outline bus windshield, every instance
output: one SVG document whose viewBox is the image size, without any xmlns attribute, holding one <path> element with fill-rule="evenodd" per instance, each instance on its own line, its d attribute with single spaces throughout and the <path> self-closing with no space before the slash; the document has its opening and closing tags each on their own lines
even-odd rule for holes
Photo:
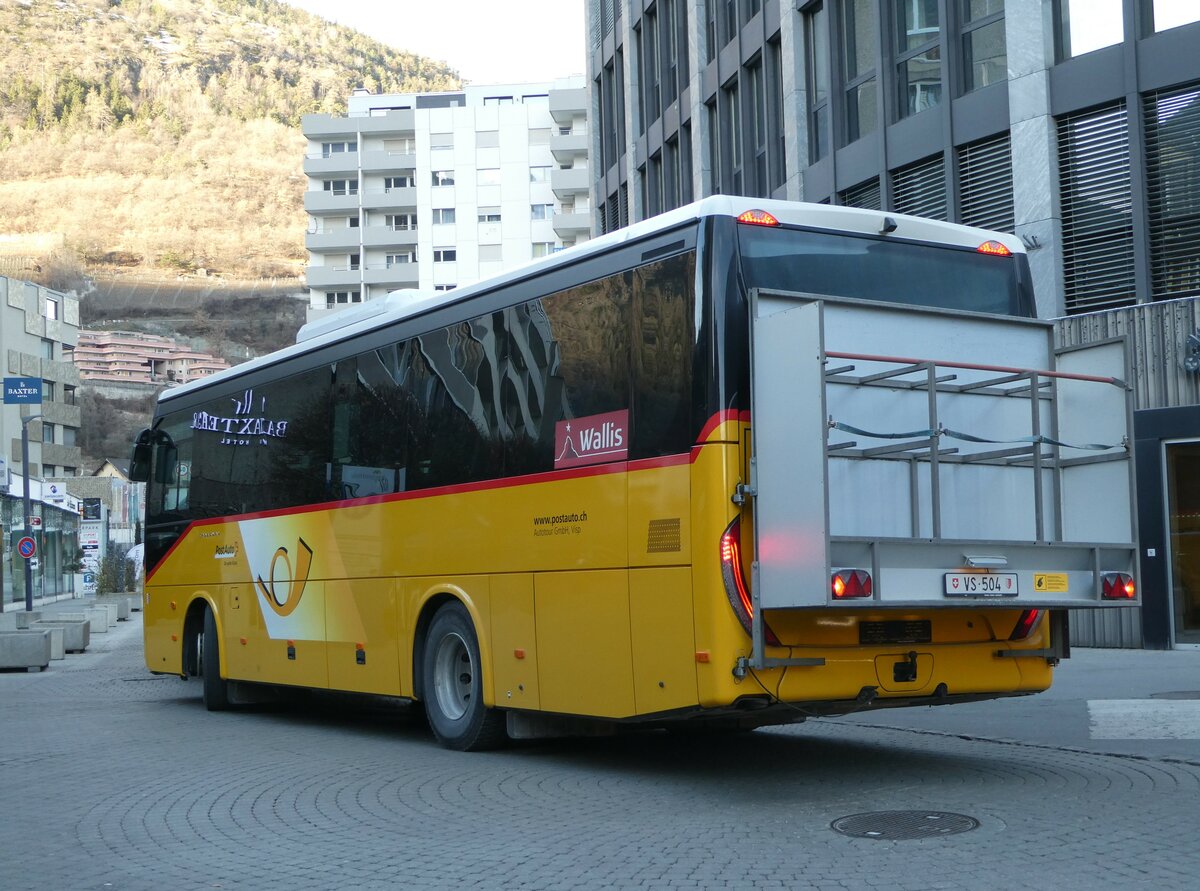
<svg viewBox="0 0 1200 891">
<path fill-rule="evenodd" d="M 1021 285 L 1018 256 L 998 257 L 960 248 L 779 227 L 739 226 L 742 269 L 747 287 L 798 292 L 1018 316 L 1033 316 L 1032 302 Z"/>
</svg>

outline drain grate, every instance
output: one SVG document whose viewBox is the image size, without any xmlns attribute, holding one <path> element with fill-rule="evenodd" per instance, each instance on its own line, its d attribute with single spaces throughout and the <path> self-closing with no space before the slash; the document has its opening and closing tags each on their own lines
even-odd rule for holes
<svg viewBox="0 0 1200 891">
<path fill-rule="evenodd" d="M 952 813 L 918 810 L 914 811 L 888 811 L 857 814 L 839 818 L 830 825 L 832 829 L 848 836 L 881 840 L 907 840 L 936 837 L 970 831 L 979 827 L 979 821 L 969 816 Z"/>
</svg>

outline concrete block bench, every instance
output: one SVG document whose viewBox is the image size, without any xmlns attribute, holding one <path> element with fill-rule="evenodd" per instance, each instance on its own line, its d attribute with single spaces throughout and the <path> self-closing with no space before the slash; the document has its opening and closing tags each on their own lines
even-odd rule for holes
<svg viewBox="0 0 1200 891">
<path fill-rule="evenodd" d="M 107 624 L 109 628 L 114 627 L 119 617 L 118 607 L 114 601 L 97 599 L 93 604 L 92 609 L 106 611 L 108 615 Z"/>
<path fill-rule="evenodd" d="M 0 614 L 0 631 L 11 631 L 28 629 L 31 625 L 40 619 L 42 615 L 41 610 L 25 611 L 23 605 L 14 603 L 6 605 L 6 612 Z"/>
<path fill-rule="evenodd" d="M 107 596 L 102 598 L 97 598 L 96 605 L 116 609 L 115 621 L 125 621 L 129 620 L 131 612 L 131 598 L 127 596 Z"/>
<path fill-rule="evenodd" d="M 57 617 L 36 623 L 32 628 L 58 629 L 62 631 L 62 647 L 65 653 L 81 653 L 86 650 L 90 642 L 90 622 L 85 620 L 75 621 L 66 620 Z"/>
<path fill-rule="evenodd" d="M 103 633 L 107 632 L 109 612 L 103 609 L 88 608 L 84 610 L 55 613 L 55 621 L 90 621 L 90 629 L 92 634 Z"/>
<path fill-rule="evenodd" d="M 52 643 L 50 630 L 0 631 L 0 669 L 22 669 L 37 668 L 43 671 L 51 662 Z"/>
</svg>

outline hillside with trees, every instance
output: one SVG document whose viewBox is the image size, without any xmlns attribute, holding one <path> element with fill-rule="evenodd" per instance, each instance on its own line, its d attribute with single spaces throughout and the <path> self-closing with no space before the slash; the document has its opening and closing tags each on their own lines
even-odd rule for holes
<svg viewBox="0 0 1200 891">
<path fill-rule="evenodd" d="M 357 32 L 273 0 L 0 0 L 0 252 L 40 258 L 36 270 L 47 284 L 68 288 L 79 273 L 113 270 L 129 276 L 173 277 L 198 275 L 248 279 L 298 276 L 302 272 L 304 231 L 301 115 L 314 112 L 344 113 L 346 99 L 357 85 L 384 92 L 454 89 L 460 84 L 457 74 L 443 64 L 390 48 Z"/>
</svg>

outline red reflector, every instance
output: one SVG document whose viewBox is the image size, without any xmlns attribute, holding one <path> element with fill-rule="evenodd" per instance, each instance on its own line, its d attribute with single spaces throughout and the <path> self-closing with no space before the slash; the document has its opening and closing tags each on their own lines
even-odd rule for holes
<svg viewBox="0 0 1200 891">
<path fill-rule="evenodd" d="M 834 572 L 831 576 L 831 590 L 834 599 L 869 598 L 873 593 L 872 579 L 868 571 L 859 569 L 842 569 Z"/>
<path fill-rule="evenodd" d="M 1134 599 L 1136 595 L 1136 585 L 1131 575 L 1124 573 L 1103 573 L 1102 578 L 1102 599 L 1113 600 Z"/>
<path fill-rule="evenodd" d="M 767 226 L 776 226 L 780 225 L 778 220 L 773 215 L 761 210 L 748 210 L 737 217 L 737 222 L 745 224 Z"/>
<path fill-rule="evenodd" d="M 1011 256 L 1011 251 L 1003 244 L 994 240 L 990 240 L 978 246 L 977 252 L 990 255 L 1005 257 Z"/>
<path fill-rule="evenodd" d="M 1010 636 L 1010 640 L 1024 640 L 1028 638 L 1037 627 L 1044 611 L 1039 609 L 1027 609 L 1022 612 L 1013 631 Z"/>
</svg>

